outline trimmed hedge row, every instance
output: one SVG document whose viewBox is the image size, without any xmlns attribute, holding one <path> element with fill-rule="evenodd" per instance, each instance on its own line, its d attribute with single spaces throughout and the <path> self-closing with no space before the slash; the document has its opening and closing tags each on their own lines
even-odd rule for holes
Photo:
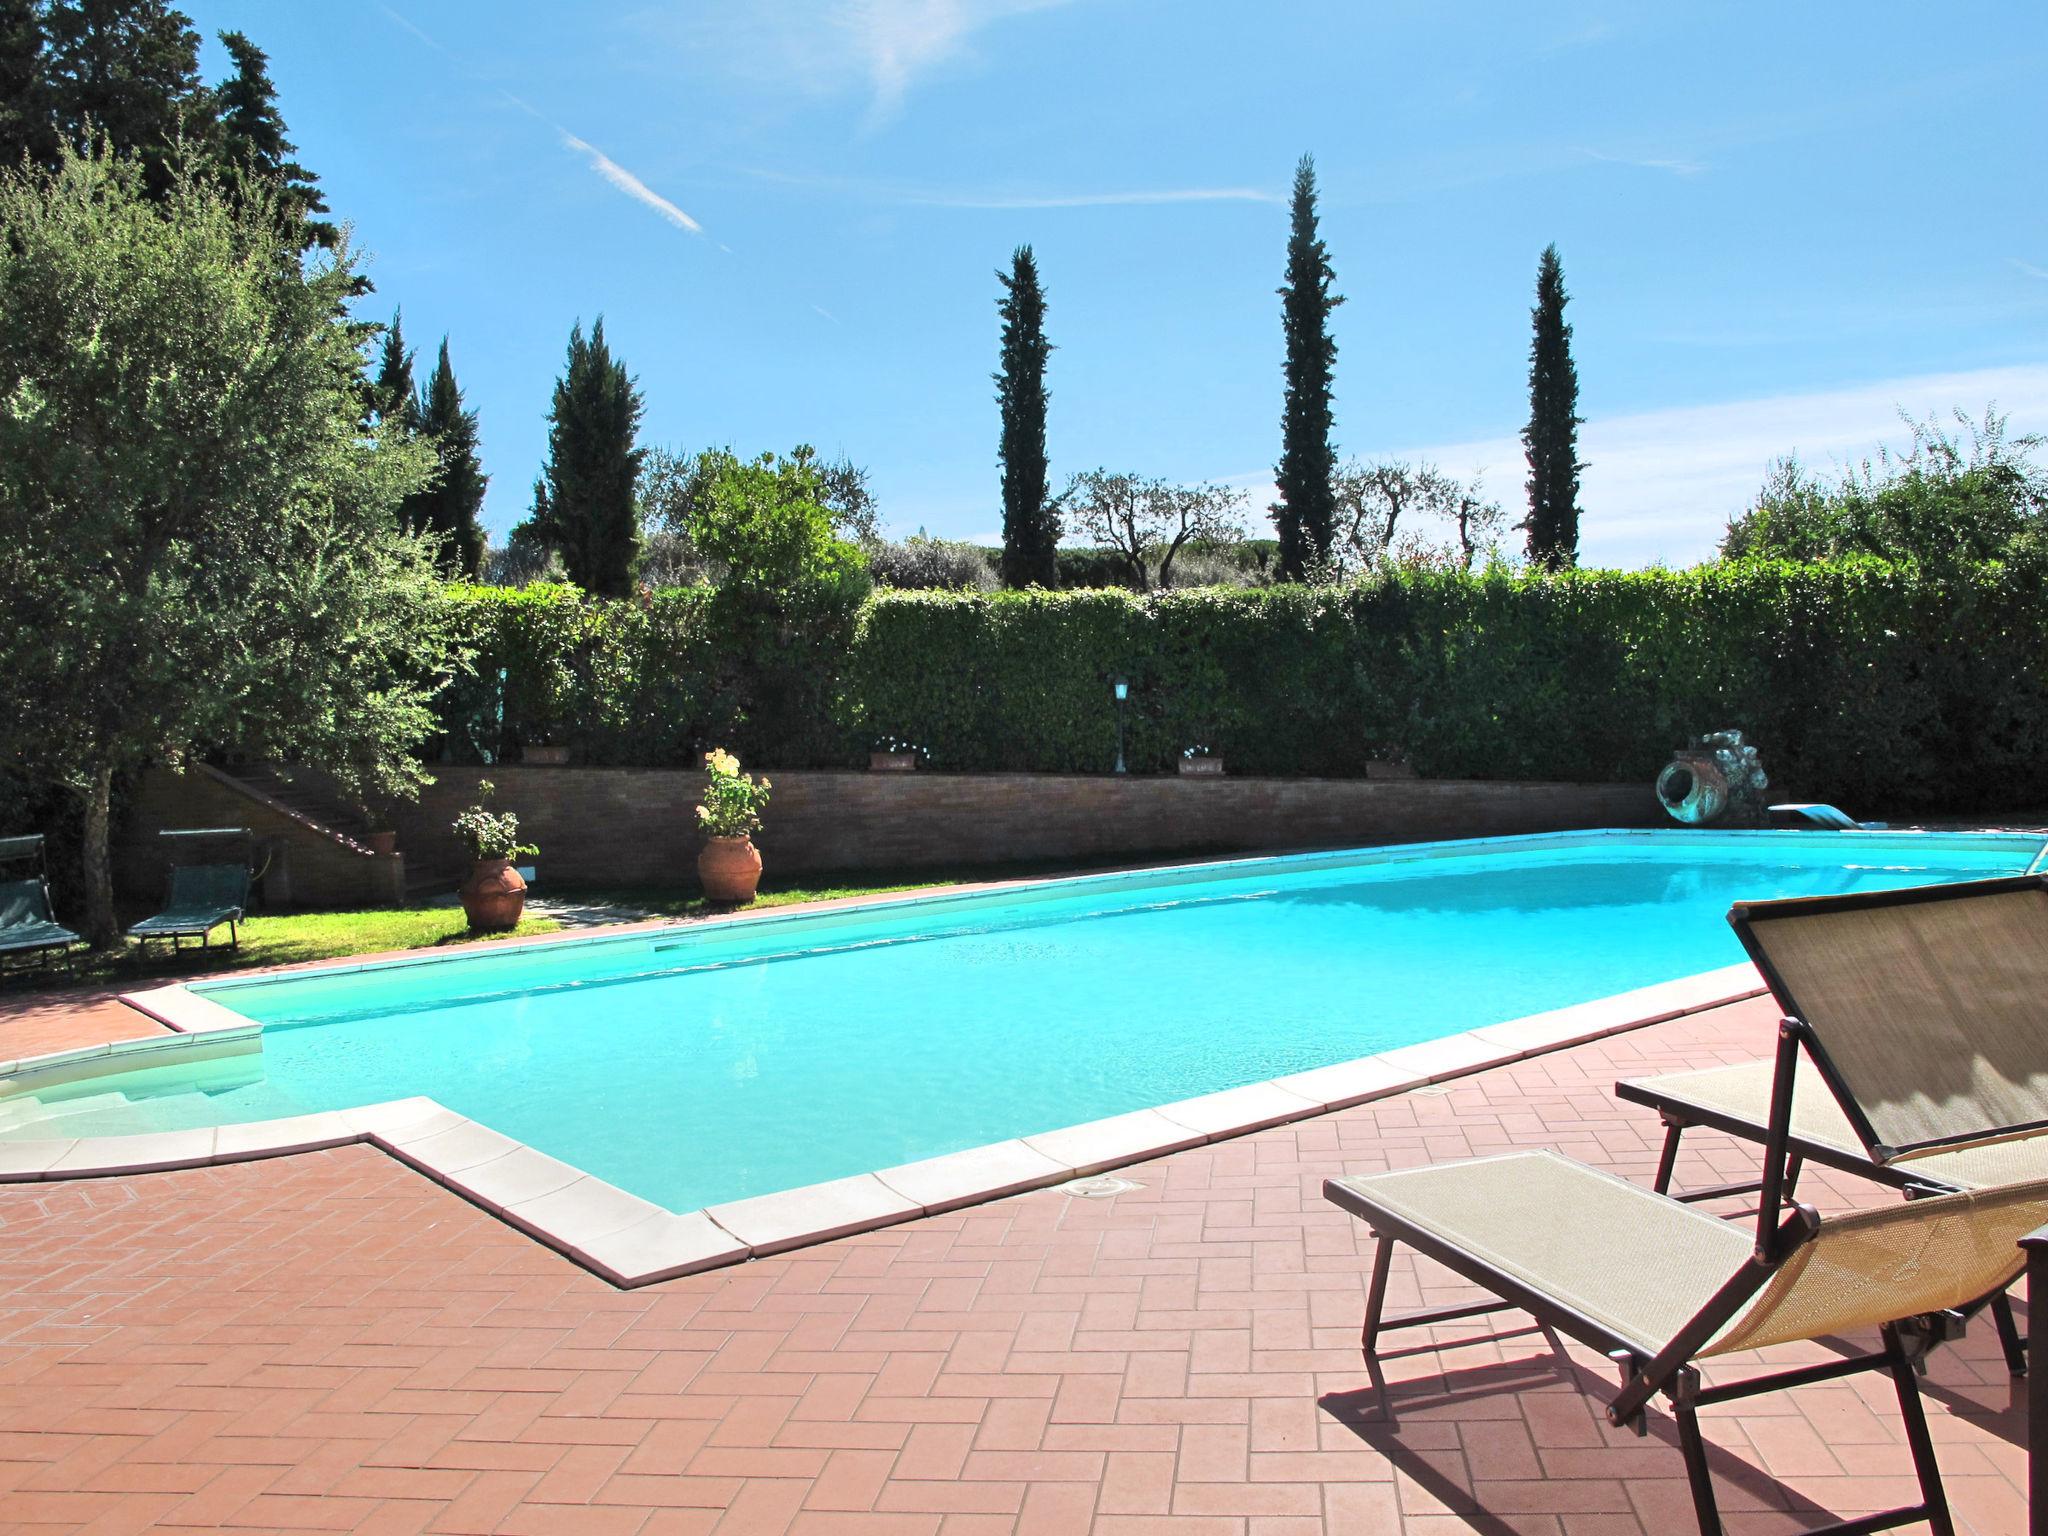
<svg viewBox="0 0 2048 1536">
<path fill-rule="evenodd" d="M 1750 734 L 1779 783 L 1878 814 L 2048 804 L 2048 682 L 2038 661 L 2045 590 L 2041 571 L 1990 565 L 1955 574 L 1860 561 L 1818 565 L 1759 563 L 1667 571 L 1530 576 L 1403 573 L 1340 588 L 1209 589 L 1163 593 L 877 593 L 862 606 L 843 645 L 805 648 L 836 674 L 816 681 L 812 719 L 762 735 L 750 657 L 721 642 L 713 600 L 702 592 L 663 592 L 642 603 L 593 603 L 570 589 L 455 589 L 479 655 L 479 677 L 450 698 L 451 755 L 473 755 L 493 716 L 497 669 L 507 672 L 502 747 L 546 733 L 592 763 L 683 763 L 705 743 L 731 742 L 764 766 L 858 765 L 872 739 L 893 735 L 928 746 L 935 769 L 1106 772 L 1117 750 L 1110 678 L 1129 677 L 1127 757 L 1133 772 L 1169 771 L 1183 747 L 1201 743 L 1243 774 L 1359 775 L 1373 759 L 1403 755 L 1425 776 L 1646 781 L 1690 734 L 1734 725 Z"/>
</svg>

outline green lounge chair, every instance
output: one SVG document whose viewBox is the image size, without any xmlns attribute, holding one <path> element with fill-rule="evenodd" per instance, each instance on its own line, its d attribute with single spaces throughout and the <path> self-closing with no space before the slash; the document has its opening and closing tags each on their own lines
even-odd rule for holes
<svg viewBox="0 0 2048 1536">
<path fill-rule="evenodd" d="M 146 947 L 151 939 L 169 939 L 176 950 L 184 938 L 197 937 L 203 947 L 209 947 L 211 931 L 224 924 L 230 928 L 231 947 L 238 948 L 238 925 L 245 915 L 251 874 L 245 863 L 178 865 L 171 870 L 169 893 L 165 910 L 132 926 L 127 932 Z"/>
<path fill-rule="evenodd" d="M 1990 1187 L 2048 1175 L 2048 923 L 2048 877 L 2024 876 L 1900 890 L 1736 905 L 1729 918 L 1785 1014 L 1812 1025 L 1827 1046 L 1795 1086 L 1788 1130 L 1787 1197 L 1807 1162 L 1888 1184 L 1911 1196 Z M 1698 1126 L 1761 1144 L 1768 1140 L 1774 1064 L 1758 1062 L 1617 1082 L 1617 1097 L 1657 1110 L 1667 1130 L 1653 1188 L 1669 1191 L 1683 1134 Z M 2009 1366 L 2016 1375 L 2026 1368 L 2022 1344 L 2002 1295 L 1991 1302 Z M 1694 1201 L 1761 1191 L 1761 1180 L 1689 1190 L 1677 1198 Z"/>
<path fill-rule="evenodd" d="M 45 841 L 40 834 L 0 839 L 0 864 L 34 860 L 35 874 L 0 882 L 0 963 L 18 957 L 30 958 L 39 968 L 58 958 L 71 965 L 78 947 L 85 943 L 80 935 L 55 921 L 43 865 Z"/>
</svg>

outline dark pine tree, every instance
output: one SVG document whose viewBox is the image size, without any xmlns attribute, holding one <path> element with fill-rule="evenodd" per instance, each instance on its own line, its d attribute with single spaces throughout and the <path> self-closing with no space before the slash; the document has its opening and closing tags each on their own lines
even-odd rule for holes
<svg viewBox="0 0 2048 1536">
<path fill-rule="evenodd" d="M 1530 419 L 1522 435 L 1530 472 L 1527 484 L 1529 511 L 1525 526 L 1530 563 L 1539 569 L 1560 570 L 1577 564 L 1580 511 L 1577 500 L 1582 466 L 1577 454 L 1578 379 L 1570 348 L 1572 329 L 1564 317 L 1567 295 L 1556 245 L 1545 248 L 1540 260 L 1530 356 Z"/>
<path fill-rule="evenodd" d="M 329 211 L 318 187 L 318 177 L 292 158 L 296 148 L 289 140 L 264 52 L 238 30 L 219 34 L 236 70 L 215 92 L 216 140 L 220 165 L 230 185 L 264 189 L 275 201 L 279 220 L 302 250 L 314 247 L 333 249 L 340 239 L 337 226 L 316 216 Z"/>
<path fill-rule="evenodd" d="M 488 479 L 482 468 L 479 451 L 480 438 L 477 412 L 465 408 L 463 395 L 451 366 L 448 344 L 444 336 L 435 366 L 415 405 L 419 430 L 434 444 L 439 460 L 439 473 L 430 487 L 405 503 L 413 531 L 433 533 L 441 540 L 443 566 L 452 574 L 471 579 L 477 574 L 486 541 L 480 517 Z"/>
<path fill-rule="evenodd" d="M 0 0 L 0 169 L 13 170 L 25 158 L 38 165 L 47 165 L 54 159 L 56 138 L 52 124 L 41 0 Z"/>
<path fill-rule="evenodd" d="M 1329 554 L 1335 528 L 1333 389 L 1336 346 L 1329 329 L 1330 313 L 1344 298 L 1331 292 L 1335 276 L 1318 229 L 1317 192 L 1312 156 L 1304 154 L 1296 168 L 1291 197 L 1291 229 L 1282 295 L 1285 350 L 1282 454 L 1275 471 L 1280 499 L 1271 511 L 1278 537 L 1281 580 L 1297 581 Z"/>
<path fill-rule="evenodd" d="M 378 369 L 372 387 L 371 405 L 380 420 L 405 432 L 416 432 L 419 428 L 419 406 L 415 390 L 414 367 L 415 353 L 406 347 L 402 327 L 402 311 L 395 311 L 392 323 L 384 330 L 380 345 Z"/>
<path fill-rule="evenodd" d="M 1016 248 L 1010 273 L 996 273 L 1005 291 L 997 306 L 1002 319 L 1000 369 L 994 376 L 1001 419 L 1000 456 L 1005 531 L 1000 573 L 1007 587 L 1056 586 L 1059 517 L 1048 496 L 1046 360 L 1051 349 L 1044 332 L 1045 302 L 1033 251 L 1027 244 Z"/>
<path fill-rule="evenodd" d="M 550 415 L 549 454 L 532 513 L 533 537 L 561 554 L 569 578 L 592 594 L 613 597 L 629 595 L 639 542 L 636 489 L 644 451 L 635 445 L 644 403 L 633 379 L 609 351 L 600 316 L 587 339 L 579 323 L 572 331 L 565 372 L 555 387 Z"/>
<path fill-rule="evenodd" d="M 199 36 L 187 17 L 163 0 L 59 0 L 45 9 L 46 75 L 54 130 L 83 150 L 92 134 L 103 137 L 118 152 L 132 154 L 142 163 L 147 185 L 160 194 L 169 186 L 181 144 L 205 145 L 212 136 L 213 95 L 201 85 L 198 63 Z"/>
</svg>

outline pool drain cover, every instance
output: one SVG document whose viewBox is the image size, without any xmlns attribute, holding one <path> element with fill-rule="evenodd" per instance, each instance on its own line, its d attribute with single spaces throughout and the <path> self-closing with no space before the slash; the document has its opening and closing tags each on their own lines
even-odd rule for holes
<svg viewBox="0 0 2048 1536">
<path fill-rule="evenodd" d="M 1096 1199 L 1104 1199 L 1144 1188 L 1141 1184 L 1114 1174 L 1103 1174 L 1072 1180 L 1060 1186 L 1061 1190 L 1070 1195 Z"/>
</svg>

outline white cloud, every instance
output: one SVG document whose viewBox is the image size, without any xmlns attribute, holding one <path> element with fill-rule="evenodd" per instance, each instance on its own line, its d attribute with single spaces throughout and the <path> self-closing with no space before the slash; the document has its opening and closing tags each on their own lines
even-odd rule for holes
<svg viewBox="0 0 2048 1536">
<path fill-rule="evenodd" d="M 872 112 L 879 119 L 897 112 L 916 76 L 961 54 L 973 32 L 1010 14 L 1041 8 L 1054 0 L 851 0 L 834 8 L 831 21 L 847 35 L 864 61 L 873 91 Z"/>
<path fill-rule="evenodd" d="M 1677 157 L 1650 157 L 1621 155 L 1601 151 L 1588 147 L 1581 147 L 1579 152 L 1586 157 L 1600 162 L 1639 169 L 1658 171 L 1684 177 L 1699 175 L 1708 168 L 1703 162 Z"/>
<path fill-rule="evenodd" d="M 1277 204 L 1283 200 L 1278 193 L 1255 187 L 1208 187 L 1145 189 L 1098 192 L 996 192 L 931 189 L 856 178 L 799 174 L 754 168 L 747 174 L 768 182 L 882 204 L 972 210 L 1057 209 L 1219 203 Z"/>
<path fill-rule="evenodd" d="M 1921 419 L 1960 407 L 1975 416 L 1993 401 L 2017 433 L 2048 430 L 2048 363 L 1904 378 L 1828 391 L 1590 419 L 1581 431 L 1581 454 L 1587 465 L 1582 484 L 1581 558 L 1588 565 L 1635 567 L 1660 561 L 1679 566 L 1712 556 L 1728 519 L 1752 499 L 1771 461 L 1792 452 L 1813 468 L 1858 462 L 1884 444 L 1899 446 L 1909 437 L 1898 413 Z M 1483 472 L 1490 490 L 1512 509 L 1520 506 L 1526 469 L 1519 438 L 1509 437 L 1413 447 L 1390 456 L 1431 460 L 1450 472 L 1467 475 Z"/>
<path fill-rule="evenodd" d="M 595 171 L 612 186 L 651 209 L 675 226 L 693 234 L 703 235 L 702 226 L 679 206 L 654 191 L 636 176 L 592 145 L 556 124 L 555 128 L 565 146 L 586 156 Z"/>
<path fill-rule="evenodd" d="M 2048 269 L 2022 259 L 2015 257 L 2009 259 L 2012 265 L 2025 274 L 2039 279 L 2048 280 Z"/>
<path fill-rule="evenodd" d="M 431 48 L 445 55 L 450 54 L 448 49 L 408 18 L 385 4 L 377 3 L 376 8 L 391 21 Z"/>
<path fill-rule="evenodd" d="M 565 147 L 585 156 L 594 171 L 614 187 L 648 207 L 674 225 L 690 233 L 703 235 L 702 225 L 673 202 L 652 190 L 637 176 L 519 96 L 501 87 L 498 94 L 517 109 L 552 129 Z M 422 43 L 462 67 L 463 61 L 436 39 L 391 6 L 376 0 L 376 10 Z"/>
<path fill-rule="evenodd" d="M 718 54 L 725 67 L 783 91 L 793 85 L 821 96 L 859 89 L 868 95 L 870 123 L 881 123 L 897 115 L 918 79 L 971 55 L 975 33 L 1011 17 L 1070 4 L 1074 0 L 755 0 L 746 5 L 700 11 L 679 24 L 663 17 L 662 30 Z"/>
<path fill-rule="evenodd" d="M 1253 188 L 1187 188 L 1112 192 L 1030 195 L 948 194 L 901 194 L 896 200 L 910 204 L 980 210 L 1078 208 L 1224 202 L 1280 203 L 1279 194 Z"/>
<path fill-rule="evenodd" d="M 689 233 L 701 236 L 705 233 L 699 222 L 673 202 L 652 189 L 636 175 L 518 95 L 501 88 L 499 92 L 503 99 L 554 132 L 563 146 L 585 157 L 593 170 L 608 183 L 629 197 L 651 209 L 668 222 Z"/>
</svg>

